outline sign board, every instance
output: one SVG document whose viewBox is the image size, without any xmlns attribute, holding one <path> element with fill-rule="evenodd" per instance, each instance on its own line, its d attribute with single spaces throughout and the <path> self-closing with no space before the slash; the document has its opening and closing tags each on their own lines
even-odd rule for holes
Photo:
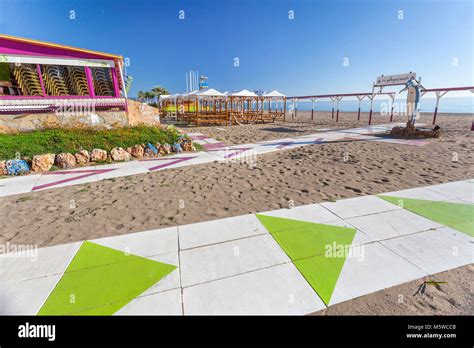
<svg viewBox="0 0 474 348">
<path fill-rule="evenodd" d="M 113 60 L 91 59 L 60 58 L 38 57 L 31 56 L 11 55 L 0 55 L 0 63 L 27 64 L 55 65 L 79 66 L 100 67 L 111 68 L 115 66 L 114 62 Z"/>
<path fill-rule="evenodd" d="M 383 75 L 377 78 L 375 85 L 376 87 L 387 86 L 396 85 L 400 85 L 405 84 L 408 80 L 413 79 L 411 78 L 416 79 L 416 73 L 409 72 L 411 73 L 409 73 L 394 75 L 389 75 L 385 76 Z"/>
</svg>

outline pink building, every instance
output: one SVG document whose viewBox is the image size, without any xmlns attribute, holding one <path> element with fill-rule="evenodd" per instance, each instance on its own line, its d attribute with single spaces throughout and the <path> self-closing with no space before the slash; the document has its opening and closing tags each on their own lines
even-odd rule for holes
<svg viewBox="0 0 474 348">
<path fill-rule="evenodd" d="M 50 113 L 68 105 L 91 107 L 95 110 L 127 110 L 127 97 L 123 69 L 123 60 L 122 56 L 39 41 L 4 35 L 0 35 L 0 114 Z"/>
</svg>

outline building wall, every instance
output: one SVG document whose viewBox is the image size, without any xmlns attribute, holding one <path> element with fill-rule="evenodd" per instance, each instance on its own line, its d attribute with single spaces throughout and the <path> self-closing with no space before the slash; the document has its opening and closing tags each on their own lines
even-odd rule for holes
<svg viewBox="0 0 474 348">
<path fill-rule="evenodd" d="M 112 128 L 126 126 L 132 126 L 140 124 L 154 125 L 159 124 L 159 114 L 158 109 L 132 100 L 128 100 L 128 112 L 122 111 L 95 111 L 93 115 L 84 112 L 76 113 L 72 112 L 60 113 L 44 113 L 12 115 L 0 115 L 0 133 L 12 133 L 29 131 L 37 129 L 57 127 L 74 127 L 83 126 L 107 128 Z"/>
</svg>

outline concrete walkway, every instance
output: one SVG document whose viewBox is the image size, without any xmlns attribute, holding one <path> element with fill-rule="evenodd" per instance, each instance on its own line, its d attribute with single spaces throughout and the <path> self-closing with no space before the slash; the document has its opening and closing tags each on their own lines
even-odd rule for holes
<svg viewBox="0 0 474 348">
<path fill-rule="evenodd" d="M 255 159 L 257 155 L 314 144 L 319 144 L 337 141 L 378 141 L 419 146 L 427 144 L 427 140 L 403 140 L 379 136 L 399 124 L 391 124 L 372 126 L 344 130 L 326 129 L 313 134 L 296 137 L 232 146 L 227 146 L 223 143 L 198 133 L 189 134 L 195 141 L 204 147 L 205 152 L 185 153 L 153 159 L 146 159 L 134 161 L 85 167 L 79 167 L 75 169 L 65 170 L 0 179 L 0 197 L 72 185 L 88 183 L 106 179 L 139 174 L 191 165 L 201 164 L 220 161 L 237 160 L 244 158 Z"/>
<path fill-rule="evenodd" d="M 438 185 L 308 205 L 193 224 L 104 238 L 0 255 L 0 315 L 119 315 L 140 314 L 163 315 L 268 314 L 303 315 L 373 292 L 473 262 L 474 210 L 474 179 Z"/>
</svg>

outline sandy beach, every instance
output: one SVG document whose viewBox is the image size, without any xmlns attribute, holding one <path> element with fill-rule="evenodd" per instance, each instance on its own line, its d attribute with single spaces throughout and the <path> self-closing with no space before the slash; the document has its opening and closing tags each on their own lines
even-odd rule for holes
<svg viewBox="0 0 474 348">
<path fill-rule="evenodd" d="M 366 195 L 472 178 L 474 157 L 471 126 L 474 115 L 440 114 L 437 120 L 443 131 L 440 139 L 431 139 L 429 144 L 421 147 L 369 141 L 342 141 L 308 146 L 259 156 L 255 167 L 237 163 L 215 163 L 186 167 L 19 195 L 0 198 L 0 220 L 5 222 L 0 232 L 0 243 L 33 244 L 41 247 L 101 237 L 142 231 L 288 207 L 292 200 L 295 206 L 357 196 Z M 449 284 L 435 290 L 430 287 L 427 293 L 434 298 L 424 306 L 411 297 L 421 283 L 417 281 L 379 292 L 335 306 L 325 314 L 453 314 L 472 313 L 472 302 L 466 302 L 467 284 L 472 283 L 473 269 L 467 266 L 441 274 L 440 279 L 448 279 Z M 329 113 L 315 113 L 315 121 L 310 121 L 310 112 L 299 112 L 296 120 L 271 124 L 224 127 L 183 128 L 188 132 L 200 132 L 229 144 L 239 144 L 313 133 L 323 128 L 348 128 L 367 124 L 367 114 L 363 114 L 359 123 L 355 113 L 340 113 L 340 121 L 337 125 Z M 394 295 L 403 292 L 411 302 L 405 307 L 396 304 Z M 375 115 L 374 124 L 388 123 L 388 117 Z M 431 114 L 426 114 L 419 122 L 431 125 Z M 75 201 L 75 208 L 70 208 L 70 200 Z M 393 121 L 403 121 L 405 117 L 397 117 Z"/>
<path fill-rule="evenodd" d="M 474 302 L 471 295 L 473 290 L 474 278 L 474 267 L 472 264 L 436 274 L 429 278 L 416 280 L 386 289 L 342 303 L 331 306 L 327 309 L 314 313 L 314 315 L 472 315 L 474 308 Z M 423 281 L 427 281 L 426 286 Z"/>
</svg>

